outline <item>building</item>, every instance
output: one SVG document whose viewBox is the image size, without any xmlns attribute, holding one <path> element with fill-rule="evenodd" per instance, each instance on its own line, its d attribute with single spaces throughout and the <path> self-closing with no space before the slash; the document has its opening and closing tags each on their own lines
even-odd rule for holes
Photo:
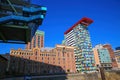
<svg viewBox="0 0 120 80">
<path fill-rule="evenodd" d="M 76 23 L 64 33 L 65 39 L 63 40 L 63 44 L 69 46 L 73 46 L 75 47 L 74 52 L 76 60 L 76 67 L 78 72 L 83 71 L 81 72 L 85 72 L 89 71 L 89 72 L 94 70 L 95 69 L 94 64 L 94 57 L 92 49 L 91 40 L 90 42 L 90 37 L 88 29 L 88 26 L 94 21 L 89 18 L 85 18 L 87 17 L 83 18 L 79 21 Z"/>
<path fill-rule="evenodd" d="M 45 16 L 47 9 L 46 7 L 35 4 L 33 4 L 29 1 L 31 0 L 0 0 L 0 31 L 1 33 L 0 37 L 0 41 L 9 43 L 27 43 L 31 40 L 39 26 L 40 25 L 41 25 L 43 20 L 45 17 Z"/>
<path fill-rule="evenodd" d="M 39 30 L 37 30 L 30 43 L 29 41 L 27 45 L 26 44 L 26 49 L 32 49 L 36 47 L 40 48 L 44 47 L 44 32 Z"/>
<path fill-rule="evenodd" d="M 0 78 L 4 77 L 6 73 L 8 61 L 6 58 L 1 55 L 0 56 Z"/>
<path fill-rule="evenodd" d="M 93 47 L 94 56 L 95 60 L 95 66 L 99 68 L 100 67 L 104 67 L 105 70 L 111 70 L 112 66 L 112 63 L 110 55 L 108 49 L 103 47 L 103 45 L 99 44 L 100 45 L 96 45 L 94 49 Z"/>
<path fill-rule="evenodd" d="M 120 50 L 120 47 L 116 47 L 116 50 Z"/>
<path fill-rule="evenodd" d="M 115 59 L 115 55 L 113 50 L 110 44 L 104 44 L 103 47 L 108 49 L 111 59 L 112 63 L 112 68 L 114 69 L 118 67 L 117 63 Z"/>
<path fill-rule="evenodd" d="M 115 57 L 118 67 L 119 70 L 120 68 L 120 49 L 115 48 L 117 49 L 114 51 L 115 55 Z"/>
<path fill-rule="evenodd" d="M 62 69 L 66 72 L 76 72 L 75 61 L 74 51 L 74 47 L 61 45 L 56 45 L 56 48 L 52 49 L 53 48 L 42 48 L 41 50 L 41 54 L 39 55 L 41 55 L 43 59 L 42 60 L 41 58 L 42 62 L 49 64 L 52 64 L 57 66 L 61 66 Z"/>
<path fill-rule="evenodd" d="M 30 50 L 25 50 L 19 49 L 17 50 L 11 49 L 10 54 L 11 57 L 10 62 L 10 69 L 9 69 L 12 74 L 29 74 L 27 73 L 32 74 L 46 74 L 44 73 L 48 74 L 61 73 L 72 73 L 76 72 L 75 62 L 74 51 L 74 47 L 68 46 L 58 45 L 57 44 L 55 48 L 39 48 L 37 47 Z"/>
</svg>

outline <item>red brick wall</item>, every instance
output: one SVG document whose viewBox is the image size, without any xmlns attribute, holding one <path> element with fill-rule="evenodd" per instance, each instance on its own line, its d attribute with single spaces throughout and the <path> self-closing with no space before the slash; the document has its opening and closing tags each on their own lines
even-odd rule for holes
<svg viewBox="0 0 120 80">
<path fill-rule="evenodd" d="M 74 53 L 74 48 L 65 48 L 65 52 L 63 52 L 63 47 L 58 47 L 53 49 L 49 51 L 46 50 L 42 51 L 41 52 L 40 48 L 33 48 L 32 51 L 26 50 L 20 50 L 22 49 L 15 50 L 11 50 L 10 56 L 11 54 L 10 68 L 11 72 L 14 71 L 17 73 L 25 73 L 23 74 L 32 73 L 48 73 L 53 72 L 51 73 L 68 72 L 76 72 L 75 60 Z M 14 70 L 12 69 L 14 66 Z M 64 53 L 64 57 L 63 55 Z"/>
<path fill-rule="evenodd" d="M 107 44 L 102 46 L 105 48 L 107 48 L 110 54 L 110 55 L 112 62 L 112 66 L 113 68 L 118 67 L 117 62 L 116 63 L 114 52 L 111 46 L 112 45 Z"/>
</svg>

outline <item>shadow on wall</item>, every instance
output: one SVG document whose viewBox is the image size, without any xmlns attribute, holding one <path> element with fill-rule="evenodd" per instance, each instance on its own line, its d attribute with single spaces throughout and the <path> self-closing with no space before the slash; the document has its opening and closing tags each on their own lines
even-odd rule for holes
<svg viewBox="0 0 120 80">
<path fill-rule="evenodd" d="M 2 56 L 0 54 L 0 78 L 5 75 L 7 66 L 6 65 L 8 64 L 8 60 Z"/>
<path fill-rule="evenodd" d="M 15 76 L 25 76 L 29 75 L 34 76 L 39 76 L 37 75 L 42 76 L 47 75 L 62 74 L 67 75 L 63 69 L 59 66 L 48 64 L 43 62 L 39 62 L 34 60 L 30 60 L 28 57 L 28 59 L 22 58 L 18 56 L 19 57 L 14 56 L 10 56 L 9 71 L 8 69 L 7 75 L 11 75 L 12 77 Z M 63 79 L 54 79 L 57 80 L 63 80 L 67 79 L 66 76 L 62 76 L 64 77 L 60 77 Z M 43 80 L 51 80 L 51 78 L 47 79 L 47 78 Z M 54 80 L 53 77 L 52 80 Z"/>
</svg>

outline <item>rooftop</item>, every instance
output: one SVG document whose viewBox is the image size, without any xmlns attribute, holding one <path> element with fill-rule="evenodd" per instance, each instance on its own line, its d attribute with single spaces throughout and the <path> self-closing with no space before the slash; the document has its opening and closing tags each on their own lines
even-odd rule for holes
<svg viewBox="0 0 120 80">
<path fill-rule="evenodd" d="M 73 28 L 77 26 L 79 24 L 81 24 L 87 26 L 91 24 L 92 22 L 93 24 L 93 20 L 89 18 L 85 17 L 80 20 L 70 28 L 63 34 L 65 34 L 69 33 L 72 29 L 73 31 Z"/>
</svg>

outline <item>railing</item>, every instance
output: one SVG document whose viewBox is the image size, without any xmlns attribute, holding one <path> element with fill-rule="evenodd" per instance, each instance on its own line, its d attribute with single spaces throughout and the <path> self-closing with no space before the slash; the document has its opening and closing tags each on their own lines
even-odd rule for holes
<svg viewBox="0 0 120 80">
<path fill-rule="evenodd" d="M 28 17 L 19 16 L 13 15 L 7 16 L 0 18 L 0 23 L 4 22 L 5 21 L 14 20 L 12 19 L 17 20 L 28 22 L 36 19 L 42 18 L 41 19 L 45 18 L 44 17 L 44 15 L 39 14 L 37 15 L 36 15 Z"/>
<path fill-rule="evenodd" d="M 23 11 L 29 12 L 33 12 L 42 11 L 40 10 L 46 11 L 48 9 L 45 7 L 36 8 L 32 7 L 28 8 L 27 7 L 23 7 Z"/>
<path fill-rule="evenodd" d="M 24 10 L 22 11 L 32 12 L 43 11 L 47 11 L 47 8 L 42 6 L 36 7 L 38 8 L 34 7 L 25 7 L 18 5 L 12 4 L 11 3 L 12 7 L 17 8 L 22 8 Z M 7 7 L 11 5 L 0 3 L 2 7 L 3 6 L 7 6 Z"/>
</svg>

